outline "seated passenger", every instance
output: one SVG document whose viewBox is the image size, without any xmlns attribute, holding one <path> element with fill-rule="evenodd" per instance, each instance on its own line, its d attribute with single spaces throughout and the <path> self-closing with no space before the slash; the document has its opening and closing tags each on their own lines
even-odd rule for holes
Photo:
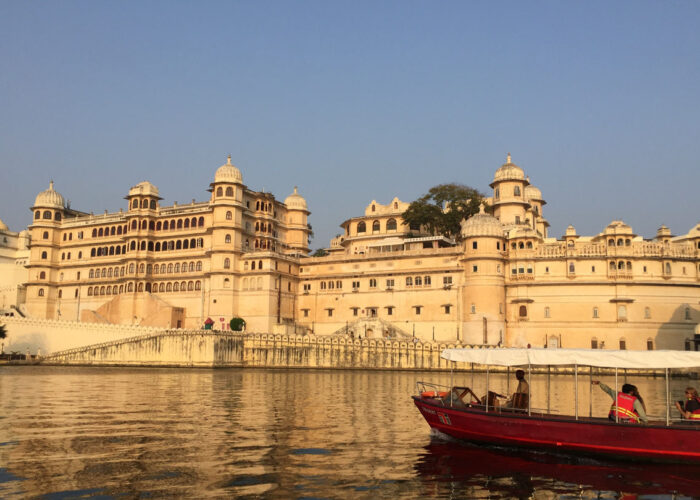
<svg viewBox="0 0 700 500">
<path fill-rule="evenodd" d="M 518 385 L 515 392 L 513 394 L 505 403 L 505 408 L 523 409 L 527 409 L 529 402 L 529 385 L 525 378 L 525 372 L 522 370 L 517 370 L 515 375 L 518 381 Z"/>
<path fill-rule="evenodd" d="M 612 405 L 608 417 L 612 421 L 642 423 L 646 424 L 648 421 L 643 400 L 639 394 L 637 388 L 631 384 L 623 384 L 621 392 L 617 393 L 607 385 L 597 380 L 594 380 L 590 383 L 597 385 L 613 399 Z"/>
<path fill-rule="evenodd" d="M 675 403 L 676 407 L 681 414 L 682 418 L 693 420 L 700 423 L 700 398 L 697 391 L 694 387 L 687 387 L 685 391 L 685 401 L 679 401 Z"/>
</svg>

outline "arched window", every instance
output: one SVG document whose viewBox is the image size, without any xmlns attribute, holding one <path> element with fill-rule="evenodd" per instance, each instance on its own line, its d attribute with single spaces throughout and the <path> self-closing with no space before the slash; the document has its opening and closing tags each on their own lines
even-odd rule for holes
<svg viewBox="0 0 700 500">
<path fill-rule="evenodd" d="M 627 261 L 626 265 L 627 271 L 632 271 L 632 263 L 629 261 Z"/>
<path fill-rule="evenodd" d="M 616 270 L 616 266 L 614 261 L 611 261 L 609 267 L 610 267 L 610 271 L 614 271 Z"/>
<path fill-rule="evenodd" d="M 39 275 L 39 279 L 45 279 L 46 277 L 46 273 L 43 271 L 41 271 Z"/>
<path fill-rule="evenodd" d="M 618 270 L 623 270 L 625 265 L 624 261 L 619 261 L 617 266 Z"/>
<path fill-rule="evenodd" d="M 412 277 L 406 277 L 405 283 L 406 281 L 406 286 L 413 286 L 413 281 Z"/>
<path fill-rule="evenodd" d="M 365 233 L 366 231 L 366 225 L 364 221 L 362 221 L 357 224 L 357 233 Z"/>
<path fill-rule="evenodd" d="M 165 285 L 164 283 L 160 283 L 159 288 L 159 292 L 165 292 Z"/>
<path fill-rule="evenodd" d="M 228 197 L 233 197 L 233 188 L 229 186 L 229 187 L 226 188 L 226 194 L 224 194 Z"/>
<path fill-rule="evenodd" d="M 107 277 L 112 277 L 113 273 L 112 267 L 111 269 L 110 267 L 107 271 Z"/>
<path fill-rule="evenodd" d="M 261 270 L 263 269 L 263 263 L 264 262 L 260 261 L 258 263 L 258 269 Z"/>
<path fill-rule="evenodd" d="M 174 267 L 174 271 L 175 273 L 179 273 L 180 271 L 180 265 L 179 263 L 175 263 Z"/>
<path fill-rule="evenodd" d="M 183 227 L 183 221 L 182 219 L 178 219 L 177 224 L 177 229 L 182 229 Z"/>
<path fill-rule="evenodd" d="M 133 283 L 128 283 L 127 288 L 127 292 L 133 292 L 134 286 L 133 288 Z"/>
<path fill-rule="evenodd" d="M 196 217 L 193 217 L 191 220 L 191 227 L 193 227 L 193 228 L 197 226 L 197 221 Z"/>
<path fill-rule="evenodd" d="M 120 285 L 119 288 L 119 294 L 123 293 L 124 291 L 124 285 Z"/>
<path fill-rule="evenodd" d="M 173 290 L 174 292 L 178 292 L 179 290 L 179 284 L 178 282 L 174 282 L 173 286 Z"/>
<path fill-rule="evenodd" d="M 36 211 L 35 214 L 35 219 L 40 219 L 41 217 L 41 213 L 40 211 Z"/>
<path fill-rule="evenodd" d="M 598 349 L 598 341 L 596 337 L 592 337 L 591 340 L 591 349 Z"/>
<path fill-rule="evenodd" d="M 89 274 L 89 278 L 94 278 L 95 276 L 94 274 L 94 270 L 92 269 L 90 269 Z"/>
<path fill-rule="evenodd" d="M 132 220 L 131 227 L 132 230 L 136 230 L 138 226 L 138 222 L 136 220 Z"/>
<path fill-rule="evenodd" d="M 49 239 L 49 235 L 48 231 L 44 231 L 43 234 L 43 239 Z"/>
<path fill-rule="evenodd" d="M 62 298 L 62 290 L 59 290 L 58 293 L 58 298 Z"/>
<path fill-rule="evenodd" d="M 195 284 L 195 290 L 197 291 L 201 290 L 201 283 L 200 281 L 196 281 Z"/>
<path fill-rule="evenodd" d="M 194 272 L 194 267 L 195 269 L 194 262 L 190 262 L 189 265 L 189 272 Z"/>
<path fill-rule="evenodd" d="M 182 242 L 181 240 L 177 240 L 176 242 L 175 249 L 178 250 L 182 249 Z"/>
<path fill-rule="evenodd" d="M 617 246 L 623 246 L 624 244 L 624 240 L 622 238 L 618 238 L 617 242 Z"/>
<path fill-rule="evenodd" d="M 519 196 L 521 195 L 521 191 L 519 186 L 516 185 L 514 188 L 514 196 Z"/>
<path fill-rule="evenodd" d="M 198 220 L 198 225 L 199 227 L 203 227 L 204 225 L 204 218 L 202 215 Z"/>
<path fill-rule="evenodd" d="M 375 220 L 372 225 L 372 230 L 373 232 L 377 232 L 380 231 L 380 222 L 377 220 Z"/>
<path fill-rule="evenodd" d="M 200 261 L 198 261 L 196 265 L 196 271 L 202 271 L 202 262 Z"/>
<path fill-rule="evenodd" d="M 527 308 L 525 305 L 521 305 L 519 308 L 519 317 L 523 318 L 527 317 Z"/>
<path fill-rule="evenodd" d="M 167 267 L 167 271 L 169 274 L 173 273 L 173 265 L 171 262 Z"/>
<path fill-rule="evenodd" d="M 569 262 L 569 272 L 570 274 L 574 274 L 575 272 L 575 265 L 572 261 L 570 264 Z"/>
<path fill-rule="evenodd" d="M 184 228 L 189 228 L 190 224 L 190 220 L 189 219 L 185 219 L 184 222 Z"/>
<path fill-rule="evenodd" d="M 593 307 L 593 318 L 599 318 L 599 311 L 598 307 Z"/>
<path fill-rule="evenodd" d="M 648 338 L 647 341 L 647 350 L 654 350 L 654 342 L 652 338 Z"/>
<path fill-rule="evenodd" d="M 97 237 L 97 229 L 95 228 L 93 228 L 92 233 L 92 238 Z"/>
<path fill-rule="evenodd" d="M 229 234 L 228 233 L 225 237 L 225 243 L 230 244 L 231 242 L 231 235 Z"/>
<path fill-rule="evenodd" d="M 55 215 L 55 219 L 56 221 L 60 221 L 62 218 L 61 212 L 56 212 Z"/>
<path fill-rule="evenodd" d="M 225 215 L 226 220 L 232 220 L 232 213 L 231 211 L 227 211 Z"/>
<path fill-rule="evenodd" d="M 133 274 L 134 272 L 135 267 L 134 263 L 130 263 L 132 264 L 129 264 L 128 271 L 129 274 Z M 131 291 L 130 289 L 129 291 Z"/>
<path fill-rule="evenodd" d="M 187 284 L 187 290 L 189 291 L 193 291 L 194 289 L 194 283 L 193 281 L 189 281 Z"/>
<path fill-rule="evenodd" d="M 134 199 L 132 203 L 132 208 L 134 208 L 134 209 L 138 208 L 139 204 L 137 199 Z"/>
<path fill-rule="evenodd" d="M 223 191 L 222 187 L 218 187 L 216 191 L 216 196 L 219 197 L 223 196 Z"/>
<path fill-rule="evenodd" d="M 185 239 L 183 242 L 182 248 L 184 249 L 188 249 L 189 247 L 189 240 Z"/>
<path fill-rule="evenodd" d="M 168 230 L 169 228 L 169 223 L 168 221 L 164 221 L 163 224 L 163 230 Z"/>
<path fill-rule="evenodd" d="M 152 288 L 150 283 L 146 283 L 145 287 L 145 291 L 150 293 Z"/>
<path fill-rule="evenodd" d="M 167 283 L 166 288 L 166 292 L 171 292 L 172 290 L 172 283 Z"/>
<path fill-rule="evenodd" d="M 528 249 L 532 249 L 533 247 L 533 243 L 530 241 L 528 241 L 526 246 L 527 246 Z M 573 243 L 572 241 L 571 243 Z"/>
<path fill-rule="evenodd" d="M 197 247 L 201 248 L 202 246 L 203 248 L 203 238 L 199 238 L 198 240 L 197 238 Z"/>
<path fill-rule="evenodd" d="M 386 226 L 387 231 L 395 231 L 397 228 L 397 223 L 395 219 L 392 218 L 387 221 Z"/>
<path fill-rule="evenodd" d="M 608 241 L 608 245 L 611 246 L 615 246 L 615 242 L 614 239 L 610 238 Z"/>
<path fill-rule="evenodd" d="M 257 262 L 253 261 L 251 263 L 251 270 L 255 270 L 256 268 L 256 263 Z"/>
<path fill-rule="evenodd" d="M 145 265 L 142 263 L 141 263 L 138 268 L 138 272 L 141 274 L 143 274 L 145 271 Z"/>
<path fill-rule="evenodd" d="M 418 277 L 415 277 L 415 281 L 414 282 L 416 286 L 421 286 L 422 284 L 422 278 L 420 276 L 416 276 Z"/>
<path fill-rule="evenodd" d="M 524 242 L 519 242 L 519 249 L 524 249 Z"/>
<path fill-rule="evenodd" d="M 147 222 L 146 220 L 142 220 L 141 223 L 141 229 L 144 230 L 147 228 Z"/>
<path fill-rule="evenodd" d="M 51 212 L 49 211 L 44 211 L 43 215 L 43 219 L 51 219 Z"/>
<path fill-rule="evenodd" d="M 41 288 L 38 291 L 38 296 L 43 297 L 44 295 L 44 290 L 45 289 Z"/>
<path fill-rule="evenodd" d="M 44 250 L 41 254 L 41 259 L 47 259 L 47 252 L 45 251 Z"/>
<path fill-rule="evenodd" d="M 670 263 L 665 263 L 665 274 L 671 274 L 671 267 Z"/>
<path fill-rule="evenodd" d="M 94 295 L 93 294 L 93 290 L 92 287 L 89 287 L 87 291 L 87 295 L 90 296 Z"/>
</svg>

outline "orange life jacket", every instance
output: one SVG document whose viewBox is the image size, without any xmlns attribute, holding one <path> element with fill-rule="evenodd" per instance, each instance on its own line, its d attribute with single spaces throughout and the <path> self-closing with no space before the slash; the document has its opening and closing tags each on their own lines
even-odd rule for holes
<svg viewBox="0 0 700 500">
<path fill-rule="evenodd" d="M 692 412 L 691 413 L 689 418 L 692 419 L 696 419 L 700 420 L 700 407 Z M 694 400 L 700 403 L 700 399 L 696 398 L 694 398 L 688 401 Z"/>
<path fill-rule="evenodd" d="M 617 419 L 621 421 L 630 421 L 638 423 L 639 421 L 639 415 L 634 409 L 634 403 L 637 399 L 636 397 L 622 392 L 617 393 L 617 401 L 613 402 L 610 410 L 609 417 L 614 420 L 617 414 Z"/>
</svg>

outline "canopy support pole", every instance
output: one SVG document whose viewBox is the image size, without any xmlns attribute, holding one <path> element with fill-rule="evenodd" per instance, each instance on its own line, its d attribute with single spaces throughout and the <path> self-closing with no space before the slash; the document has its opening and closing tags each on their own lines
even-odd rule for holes
<svg viewBox="0 0 700 500">
<path fill-rule="evenodd" d="M 528 412 L 528 416 L 531 416 L 531 403 L 530 399 L 531 375 L 531 366 L 532 365 L 528 364 Z"/>
<path fill-rule="evenodd" d="M 551 366 L 547 364 L 547 414 L 551 413 L 550 403 L 551 381 Z"/>
<path fill-rule="evenodd" d="M 453 370 L 456 363 L 457 362 L 453 361 L 450 366 L 450 405 L 452 408 L 454 398 L 453 398 L 451 393 L 452 393 L 454 386 L 453 376 L 454 374 Z M 437 391 L 437 387 L 435 390 Z"/>
<path fill-rule="evenodd" d="M 508 366 L 507 369 L 507 381 L 506 394 L 510 394 L 510 388 L 509 390 L 510 384 L 510 366 Z"/>
<path fill-rule="evenodd" d="M 485 406 L 485 410 L 487 414 L 489 410 L 489 365 L 487 365 L 486 370 L 486 387 Z"/>
<path fill-rule="evenodd" d="M 578 420 L 578 365 L 576 364 L 574 365 L 575 373 L 575 419 Z"/>
<path fill-rule="evenodd" d="M 615 422 L 618 423 L 619 421 L 619 412 L 617 411 L 618 405 L 619 390 L 618 387 L 618 369 L 619 368 L 615 367 L 615 395 L 616 393 L 615 400 Z"/>
<path fill-rule="evenodd" d="M 666 389 L 666 425 L 669 426 L 670 424 L 670 390 L 669 369 L 667 368 L 665 369 Z"/>
<path fill-rule="evenodd" d="M 593 377 L 593 368 L 591 365 L 589 368 L 589 417 L 592 417 L 592 392 L 593 383 L 592 385 Z"/>
</svg>

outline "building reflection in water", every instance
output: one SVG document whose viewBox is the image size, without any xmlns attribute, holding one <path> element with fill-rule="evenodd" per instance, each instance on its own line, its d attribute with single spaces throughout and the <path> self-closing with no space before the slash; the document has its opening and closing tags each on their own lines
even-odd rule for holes
<svg viewBox="0 0 700 500">
<path fill-rule="evenodd" d="M 329 497 L 414 498 L 418 496 L 448 497 L 477 495 L 528 496 L 535 490 L 545 496 L 601 489 L 623 490 L 623 485 L 591 483 L 581 467 L 520 457 L 515 465 L 511 455 L 435 440 L 410 399 L 418 379 L 450 384 L 450 374 L 384 372 L 238 369 L 206 370 L 113 368 L 5 367 L 0 382 L 0 496 L 37 496 L 70 492 L 75 495 L 174 496 Z M 665 414 L 664 379 L 632 379 L 640 388 L 651 414 Z M 551 406 L 563 413 L 573 413 L 573 377 L 551 377 Z M 694 485 L 685 478 L 686 470 L 677 469 L 675 486 L 665 484 L 659 468 L 638 473 L 656 479 L 662 490 L 674 487 L 682 493 Z M 532 382 L 533 406 L 546 407 L 546 375 L 536 375 Z M 587 375 L 579 377 L 579 413 L 588 415 L 589 391 Z M 504 394 L 515 387 L 505 374 L 490 374 L 490 388 Z M 593 414 L 606 414 L 611 401 L 600 389 L 593 392 Z M 454 384 L 471 385 L 471 374 L 454 375 Z M 484 378 L 477 373 L 474 384 L 476 393 L 485 393 Z M 672 382 L 678 399 L 688 381 L 678 380 Z M 626 468 L 602 469 L 618 476 Z M 658 493 L 645 483 L 638 487 Z M 612 377 L 600 377 L 613 386 Z"/>
</svg>

